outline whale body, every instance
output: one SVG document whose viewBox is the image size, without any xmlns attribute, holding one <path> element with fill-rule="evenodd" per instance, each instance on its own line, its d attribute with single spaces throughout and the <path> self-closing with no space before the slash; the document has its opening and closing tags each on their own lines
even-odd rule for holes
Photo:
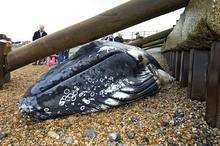
<svg viewBox="0 0 220 146">
<path fill-rule="evenodd" d="M 23 96 L 19 103 L 19 107 L 22 113 L 36 119 L 43 120 L 77 114 L 84 114 L 107 109 L 113 107 L 124 105 L 143 98 L 146 98 L 156 93 L 160 89 L 158 70 L 163 71 L 162 67 L 159 64 L 153 57 L 143 50 L 139 48 L 114 42 L 102 41 L 95 41 L 80 47 L 78 51 L 62 64 L 56 66 L 45 73 L 37 80 L 35 84 L 30 87 Z"/>
</svg>

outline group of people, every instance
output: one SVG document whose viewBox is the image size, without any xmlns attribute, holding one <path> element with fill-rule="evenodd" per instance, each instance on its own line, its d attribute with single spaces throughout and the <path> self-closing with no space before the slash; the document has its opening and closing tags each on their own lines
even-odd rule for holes
<svg viewBox="0 0 220 146">
<path fill-rule="evenodd" d="M 67 58 L 68 60 L 69 54 L 69 50 L 65 51 L 59 52 L 57 54 L 51 55 L 45 58 L 35 61 L 33 65 L 43 65 L 45 64 L 50 66 L 52 65 L 59 64 L 66 60 Z M 40 25 L 39 28 L 39 30 L 34 33 L 32 40 L 34 41 L 47 35 L 47 34 L 43 25 Z"/>
<path fill-rule="evenodd" d="M 119 32 L 118 34 L 114 39 L 114 36 L 112 35 L 110 35 L 104 38 L 104 40 L 112 41 L 117 42 L 124 43 L 124 40 L 121 34 Z"/>
<path fill-rule="evenodd" d="M 119 34 L 115 37 L 112 35 L 110 35 L 104 38 L 104 40 L 112 41 L 117 42 L 124 43 L 125 41 L 123 38 L 121 33 L 117 33 Z M 135 33 L 136 38 L 135 39 L 135 40 L 139 39 L 143 39 L 143 35 L 142 37 L 138 31 L 137 33 Z"/>
<path fill-rule="evenodd" d="M 47 57 L 40 60 L 38 60 L 32 65 L 43 65 L 45 64 L 50 66 L 53 65 L 62 63 L 64 61 L 69 58 L 69 50 L 65 51 L 59 52 L 58 53 Z M 40 25 L 39 28 L 39 30 L 34 33 L 33 37 L 33 41 L 34 41 L 47 35 L 46 31 L 45 30 L 43 25 Z M 123 38 L 121 33 L 117 33 L 119 34 L 115 37 L 112 36 L 114 35 L 110 35 L 104 38 L 104 40 L 112 41 L 117 42 L 124 43 L 125 40 Z M 143 38 L 138 32 L 134 35 L 136 35 L 136 39 L 141 39 Z"/>
</svg>

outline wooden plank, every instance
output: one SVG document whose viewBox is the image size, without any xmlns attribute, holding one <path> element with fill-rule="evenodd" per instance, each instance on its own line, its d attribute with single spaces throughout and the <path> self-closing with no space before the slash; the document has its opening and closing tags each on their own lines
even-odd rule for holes
<svg viewBox="0 0 220 146">
<path fill-rule="evenodd" d="M 10 52 L 11 48 L 5 48 L 8 47 L 5 43 L 1 42 L 0 43 L 0 88 L 4 85 L 2 84 L 9 82 L 11 78 L 10 72 L 7 72 L 6 69 L 6 57 L 8 52 Z"/>
<path fill-rule="evenodd" d="M 189 0 L 142 0 L 132 0 L 96 16 L 82 22 L 76 24 L 64 29 L 44 37 L 10 52 L 7 57 L 8 65 L 8 70 L 12 71 L 33 62 L 37 60 L 56 53 L 62 51 L 81 45 L 105 36 L 135 25 L 140 23 L 162 15 L 184 7 L 188 4 Z"/>
<path fill-rule="evenodd" d="M 5 72 L 4 75 L 4 83 L 6 83 L 10 82 L 11 78 L 11 73 L 9 72 Z"/>
<path fill-rule="evenodd" d="M 167 38 L 161 38 L 163 39 L 156 40 L 152 42 L 146 43 L 148 44 L 143 44 L 143 47 L 142 48 L 150 47 L 151 46 L 160 45 L 164 43 L 166 39 Z"/>
<path fill-rule="evenodd" d="M 169 56 L 169 52 L 164 52 L 163 55 L 166 61 L 167 66 L 168 64 Z M 170 73 L 169 72 L 169 67 L 165 67 L 167 68 L 164 68 L 166 72 Z"/>
<path fill-rule="evenodd" d="M 4 83 L 4 43 L 0 42 L 0 87 L 1 89 Z"/>
<path fill-rule="evenodd" d="M 173 77 L 177 77 L 175 75 L 175 69 L 176 57 L 176 53 L 177 52 L 173 51 L 170 53 L 172 54 L 171 57 L 172 58 L 171 61 L 171 74 Z"/>
<path fill-rule="evenodd" d="M 171 62 L 172 58 L 172 54 L 169 50 L 169 52 L 167 52 L 168 56 L 168 66 L 169 68 L 168 73 L 171 74 Z"/>
<path fill-rule="evenodd" d="M 190 64 L 189 68 L 188 91 L 188 96 L 193 100 L 205 101 L 207 94 L 207 75 L 209 59 L 209 51 L 207 50 L 200 50 L 192 49 L 190 52 Z"/>
<path fill-rule="evenodd" d="M 129 43 L 129 45 L 139 46 L 145 44 L 155 41 L 161 39 L 166 38 L 170 33 L 173 29 L 174 28 L 171 28 L 166 30 L 152 35 L 144 38 L 145 39 L 136 40 Z"/>
<path fill-rule="evenodd" d="M 190 52 L 188 51 L 182 51 L 181 54 L 181 60 L 180 75 L 179 79 L 180 83 L 181 88 L 182 87 L 186 87 L 188 86 L 188 82 L 189 68 L 190 56 Z"/>
<path fill-rule="evenodd" d="M 181 53 L 182 52 L 178 51 L 177 50 L 176 54 L 175 58 L 176 56 L 175 61 L 175 76 L 177 81 L 179 81 L 180 77 L 180 73 L 181 61 Z"/>
<path fill-rule="evenodd" d="M 170 52 L 167 52 L 168 56 L 168 66 L 170 67 L 171 54 Z"/>
<path fill-rule="evenodd" d="M 209 124 L 214 127 L 220 128 L 220 42 L 217 42 L 216 44 L 215 42 L 211 50 L 211 54 L 209 67 L 208 74 L 207 93 L 207 98 L 206 100 L 207 104 L 206 119 Z"/>
<path fill-rule="evenodd" d="M 145 48 L 143 47 L 146 51 L 147 50 L 155 48 L 162 47 L 163 45 L 164 44 L 160 44 L 151 46 Z"/>
</svg>

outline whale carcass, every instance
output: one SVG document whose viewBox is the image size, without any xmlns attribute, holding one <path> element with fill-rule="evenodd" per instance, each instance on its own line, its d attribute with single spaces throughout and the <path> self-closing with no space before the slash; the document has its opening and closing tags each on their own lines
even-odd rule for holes
<svg viewBox="0 0 220 146">
<path fill-rule="evenodd" d="M 114 42 L 102 41 L 96 41 L 87 44 L 79 48 L 79 50 L 66 61 L 62 64 L 58 65 L 45 73 L 37 80 L 35 84 L 31 86 L 23 96 L 19 104 L 19 107 L 22 113 L 36 119 L 42 120 L 80 113 L 78 114 L 84 114 L 102 110 L 130 103 L 136 100 L 147 97 L 156 93 L 159 89 L 162 79 L 171 80 L 170 76 L 164 72 L 162 68 L 156 60 L 146 52 L 139 48 Z"/>
</svg>

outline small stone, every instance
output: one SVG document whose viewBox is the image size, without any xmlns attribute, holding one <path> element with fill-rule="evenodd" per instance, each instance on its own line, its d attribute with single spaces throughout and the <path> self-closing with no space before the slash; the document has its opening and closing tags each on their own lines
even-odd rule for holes
<svg viewBox="0 0 220 146">
<path fill-rule="evenodd" d="M 66 139 L 65 137 L 64 143 L 68 145 L 72 145 L 74 142 L 73 138 L 71 137 L 67 137 Z"/>
<path fill-rule="evenodd" d="M 135 135 L 135 133 L 131 131 L 126 131 L 126 134 L 129 139 L 134 139 Z"/>
<path fill-rule="evenodd" d="M 115 141 L 116 142 L 120 141 L 120 137 L 119 133 L 115 132 L 111 133 L 108 134 L 108 139 L 109 141 L 114 142 Z"/>
<path fill-rule="evenodd" d="M 64 125 L 65 129 L 67 129 L 71 127 L 73 125 L 69 123 L 65 123 Z"/>
<path fill-rule="evenodd" d="M 173 120 L 172 120 L 168 123 L 173 126 L 175 125 L 175 121 Z"/>
<path fill-rule="evenodd" d="M 0 128 L 0 141 L 4 138 L 4 134 L 1 130 Z"/>
<path fill-rule="evenodd" d="M 158 127 L 156 130 L 157 133 L 160 134 L 164 134 L 164 130 L 167 128 L 163 127 Z"/>
<path fill-rule="evenodd" d="M 192 128 L 192 133 L 197 133 L 197 129 L 196 128 Z"/>
<path fill-rule="evenodd" d="M 168 141 L 168 145 L 173 146 L 177 146 L 179 145 L 175 143 L 172 139 L 168 139 L 167 143 Z"/>
<path fill-rule="evenodd" d="M 183 118 L 185 115 L 183 111 L 183 110 L 178 108 L 175 112 L 174 114 L 174 118 Z"/>
<path fill-rule="evenodd" d="M 135 123 L 133 124 L 138 124 L 140 120 L 140 118 L 136 116 L 132 116 L 131 118 L 131 122 Z"/>
<path fill-rule="evenodd" d="M 161 126 L 166 127 L 170 126 L 169 125 L 169 122 L 163 122 L 162 121 Z"/>
<path fill-rule="evenodd" d="M 95 138 L 96 136 L 96 132 L 92 129 L 86 129 L 84 132 L 84 136 L 90 138 Z"/>
<path fill-rule="evenodd" d="M 149 143 L 149 136 L 148 135 L 144 135 L 142 142 L 145 143 Z"/>
<path fill-rule="evenodd" d="M 217 130 L 216 131 L 216 135 L 219 136 L 220 136 L 220 130 L 216 128 Z"/>
<path fill-rule="evenodd" d="M 176 128 L 175 132 L 177 136 L 178 134 L 178 136 L 182 134 L 181 133 L 178 128 L 177 130 Z"/>
<path fill-rule="evenodd" d="M 116 146 L 124 146 L 124 144 L 120 142 L 116 143 Z"/>
<path fill-rule="evenodd" d="M 53 138 L 58 140 L 60 137 L 57 133 L 53 131 L 49 131 L 48 134 L 49 137 Z"/>
</svg>

